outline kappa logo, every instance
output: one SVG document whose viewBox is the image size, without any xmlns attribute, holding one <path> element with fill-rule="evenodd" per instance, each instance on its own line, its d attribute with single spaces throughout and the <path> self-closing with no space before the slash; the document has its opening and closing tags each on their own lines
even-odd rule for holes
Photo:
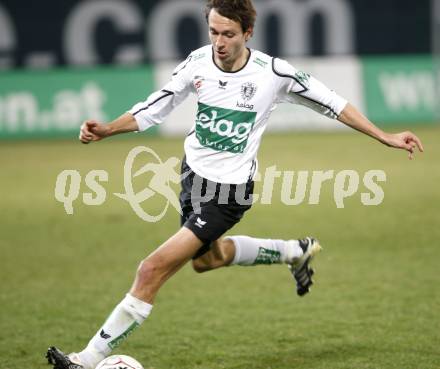
<svg viewBox="0 0 440 369">
<path fill-rule="evenodd" d="M 248 110 L 252 110 L 254 109 L 254 105 L 253 104 L 249 104 L 244 102 L 241 103 L 237 101 L 236 106 L 239 108 L 243 108 Z"/>
<path fill-rule="evenodd" d="M 106 333 L 105 332 L 103 329 L 100 331 L 100 336 L 104 339 L 108 339 L 112 337 L 108 334 Z"/>
<path fill-rule="evenodd" d="M 226 89 L 228 83 L 227 81 L 223 81 L 219 80 L 219 88 L 222 89 Z"/>
<path fill-rule="evenodd" d="M 200 228 L 204 228 L 202 227 L 205 226 L 207 222 L 202 220 L 199 216 L 196 221 L 195 225 Z"/>
<path fill-rule="evenodd" d="M 257 86 L 253 83 L 251 82 L 247 82 L 241 86 L 241 94 L 242 98 L 246 101 L 250 101 L 255 95 L 257 90 Z"/>
</svg>

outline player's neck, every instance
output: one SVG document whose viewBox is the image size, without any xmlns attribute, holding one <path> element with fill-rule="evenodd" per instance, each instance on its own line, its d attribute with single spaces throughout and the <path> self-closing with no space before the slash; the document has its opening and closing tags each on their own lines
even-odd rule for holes
<svg viewBox="0 0 440 369">
<path fill-rule="evenodd" d="M 240 70 L 247 64 L 248 60 L 250 57 L 250 50 L 247 48 L 245 48 L 239 57 L 233 61 L 229 62 L 219 60 L 219 59 L 215 58 L 215 63 L 216 63 L 218 67 L 227 72 L 236 72 Z"/>
</svg>

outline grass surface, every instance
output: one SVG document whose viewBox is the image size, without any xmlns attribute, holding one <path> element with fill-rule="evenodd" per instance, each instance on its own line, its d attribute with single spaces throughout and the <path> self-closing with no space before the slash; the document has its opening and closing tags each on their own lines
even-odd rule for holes
<svg viewBox="0 0 440 369">
<path fill-rule="evenodd" d="M 418 128 L 417 132 L 424 142 L 426 153 L 409 162 L 403 152 L 386 148 L 359 134 L 339 133 L 305 133 L 265 137 L 260 152 L 260 170 L 276 164 L 279 170 L 357 170 L 361 175 L 371 169 L 381 169 L 387 173 L 384 202 L 379 206 L 362 206 L 360 192 L 367 192 L 362 182 L 358 193 L 345 201 L 345 208 L 337 209 L 333 199 L 333 181 L 324 183 L 319 205 L 286 206 L 279 201 L 280 185 L 276 186 L 272 205 L 256 204 L 231 233 L 270 238 L 294 238 L 311 234 L 319 238 L 325 249 L 316 261 L 316 283 L 311 294 L 299 299 L 287 269 L 281 266 L 233 267 L 198 275 L 188 265 L 168 282 L 160 292 L 151 317 L 116 351 L 136 357 L 148 369 L 230 368 L 243 369 L 436 369 L 440 368 L 440 293 L 439 282 L 440 248 L 440 167 L 439 128 Z M 0 184 L 0 247 L 2 266 L 0 270 L 0 351 L 2 369 L 47 368 L 43 356 L 48 345 L 56 345 L 67 351 L 81 350 L 129 288 L 138 262 L 177 229 L 179 215 L 172 208 L 158 224 L 141 222 L 126 202 L 113 196 L 113 192 L 123 192 L 123 164 L 129 149 L 141 144 L 153 148 L 163 158 L 182 155 L 182 140 L 165 140 L 139 136 L 128 140 L 112 140 L 84 147 L 76 142 L 38 141 L 0 144 L 1 179 Z M 62 204 L 54 199 L 56 177 L 63 169 L 77 169 L 83 177 L 92 169 L 105 169 L 109 174 L 106 203 L 97 207 L 82 205 L 81 198 L 74 202 L 74 216 L 66 215 Z M 162 208 L 164 200 L 157 196 L 144 204 L 145 210 Z M 82 192 L 89 191 L 83 184 Z"/>
</svg>

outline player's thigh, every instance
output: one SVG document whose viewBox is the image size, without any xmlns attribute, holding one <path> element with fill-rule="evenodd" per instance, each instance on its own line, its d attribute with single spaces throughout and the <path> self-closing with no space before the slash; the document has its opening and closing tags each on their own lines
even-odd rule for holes
<svg viewBox="0 0 440 369">
<path fill-rule="evenodd" d="M 196 252 L 201 247 L 202 243 L 188 228 L 182 228 L 166 241 L 157 249 L 140 263 L 134 282 L 130 291 L 133 295 L 146 302 L 153 303 L 155 297 L 158 291 L 164 283 L 191 259 Z"/>
<path fill-rule="evenodd" d="M 202 245 L 202 241 L 190 230 L 183 226 L 181 229 L 166 241 L 163 244 L 147 257 L 148 262 L 153 263 L 157 268 L 164 269 L 172 269 L 180 267 L 193 257 L 194 255 Z"/>
</svg>

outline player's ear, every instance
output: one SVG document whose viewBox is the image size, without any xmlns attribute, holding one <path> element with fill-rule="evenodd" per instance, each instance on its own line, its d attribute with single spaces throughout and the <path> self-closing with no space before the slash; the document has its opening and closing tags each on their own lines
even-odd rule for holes
<svg viewBox="0 0 440 369">
<path fill-rule="evenodd" d="M 253 28 L 250 27 L 244 34 L 246 42 L 250 40 L 250 39 L 253 35 Z"/>
</svg>

